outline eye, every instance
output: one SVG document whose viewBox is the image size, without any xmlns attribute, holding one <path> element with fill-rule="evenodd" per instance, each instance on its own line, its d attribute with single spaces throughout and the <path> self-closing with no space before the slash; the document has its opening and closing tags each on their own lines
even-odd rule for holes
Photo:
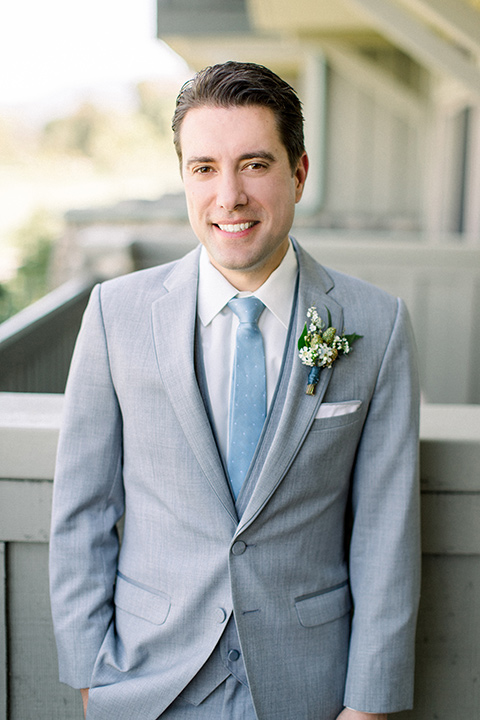
<svg viewBox="0 0 480 720">
<path fill-rule="evenodd" d="M 213 172 L 213 168 L 210 166 L 200 166 L 193 168 L 192 172 L 193 174 L 204 175 L 208 174 L 211 172 Z"/>
<path fill-rule="evenodd" d="M 259 161 L 252 161 L 244 166 L 243 170 L 249 172 L 256 174 L 264 172 L 268 169 L 269 165 L 267 163 Z"/>
</svg>

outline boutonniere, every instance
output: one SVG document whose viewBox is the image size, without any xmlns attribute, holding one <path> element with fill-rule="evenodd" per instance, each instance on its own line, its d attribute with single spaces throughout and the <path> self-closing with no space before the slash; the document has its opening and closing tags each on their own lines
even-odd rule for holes
<svg viewBox="0 0 480 720">
<path fill-rule="evenodd" d="M 332 321 L 330 312 L 327 308 L 328 318 L 327 326 L 318 313 L 316 307 L 310 307 L 307 312 L 308 326 L 307 322 L 298 341 L 299 356 L 302 363 L 311 368 L 308 377 L 306 394 L 311 395 L 315 394 L 315 387 L 319 380 L 321 368 L 329 369 L 340 355 L 345 355 L 349 353 L 354 342 L 362 336 L 355 333 L 338 336 L 336 328 L 331 326 Z"/>
</svg>

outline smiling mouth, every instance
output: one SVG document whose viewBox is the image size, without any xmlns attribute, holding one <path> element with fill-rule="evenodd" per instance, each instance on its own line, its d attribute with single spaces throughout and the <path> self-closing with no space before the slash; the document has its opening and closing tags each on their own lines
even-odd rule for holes
<svg viewBox="0 0 480 720">
<path fill-rule="evenodd" d="M 236 233 L 244 231 L 254 226 L 258 222 L 254 221 L 246 222 L 234 224 L 216 224 L 217 227 L 224 232 L 231 233 Z"/>
</svg>

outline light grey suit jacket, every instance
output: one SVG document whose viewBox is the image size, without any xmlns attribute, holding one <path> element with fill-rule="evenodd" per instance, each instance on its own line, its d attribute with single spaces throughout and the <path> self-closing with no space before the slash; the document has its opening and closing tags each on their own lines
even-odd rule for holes
<svg viewBox="0 0 480 720">
<path fill-rule="evenodd" d="M 414 635 L 419 591 L 418 390 L 410 325 L 402 302 L 363 282 L 323 268 L 296 245 L 299 262 L 298 310 L 277 393 L 250 472 L 254 488 L 243 514 L 238 518 L 200 392 L 193 364 L 199 249 L 177 262 L 106 282 L 93 291 L 77 344 L 69 378 L 55 480 L 51 545 L 51 593 L 61 680 L 76 687 L 91 687 L 88 716 L 94 720 L 155 720 L 197 673 L 215 648 L 230 616 L 234 612 L 255 709 L 260 720 L 332 720 L 344 704 L 364 711 L 391 712 L 412 706 Z M 308 370 L 297 357 L 296 344 L 312 304 L 325 316 L 327 307 L 336 329 L 363 335 L 349 355 L 339 358 L 331 370 L 323 370 L 315 396 L 305 395 Z M 124 533 L 120 549 L 115 525 L 124 514 Z M 339 408 L 352 411 L 328 416 L 332 406 L 358 401 Z"/>
</svg>

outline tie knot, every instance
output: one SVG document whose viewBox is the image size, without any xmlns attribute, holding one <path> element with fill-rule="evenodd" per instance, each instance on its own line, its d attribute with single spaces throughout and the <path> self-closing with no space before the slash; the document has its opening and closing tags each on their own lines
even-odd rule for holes
<svg viewBox="0 0 480 720">
<path fill-rule="evenodd" d="M 240 323 L 256 323 L 265 307 L 264 302 L 253 296 L 242 298 L 235 298 L 229 301 L 228 305 L 232 311 L 236 314 L 239 319 Z"/>
</svg>

